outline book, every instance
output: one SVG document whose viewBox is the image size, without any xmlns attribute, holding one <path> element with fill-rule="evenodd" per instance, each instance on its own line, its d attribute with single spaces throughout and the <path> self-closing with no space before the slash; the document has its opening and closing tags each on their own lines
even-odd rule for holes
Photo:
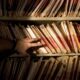
<svg viewBox="0 0 80 80">
<path fill-rule="evenodd" d="M 73 26 L 76 26 L 75 29 L 76 27 L 76 30 L 79 42 L 80 44 L 80 25 L 79 24 L 77 24 Z"/>
<path fill-rule="evenodd" d="M 27 32 L 26 27 L 24 27 L 24 26 L 19 24 L 19 26 L 23 32 L 23 34 L 26 36 L 24 37 L 31 38 L 30 34 Z"/>
<path fill-rule="evenodd" d="M 66 48 L 67 52 L 71 52 L 71 51 L 63 35 L 58 28 L 55 23 L 52 23 L 52 27 L 53 29 L 57 34 L 57 35 L 59 38 L 64 47 Z"/>
<path fill-rule="evenodd" d="M 61 62 L 61 58 L 60 57 L 56 59 L 54 65 L 53 63 L 53 67 L 51 73 L 49 77 L 49 80 L 55 79 L 55 78 L 57 75 L 59 70 L 60 70 L 62 63 Z"/>
<path fill-rule="evenodd" d="M 15 58 L 11 60 L 13 60 L 13 62 L 10 73 L 8 80 L 12 79 L 11 80 L 13 79 L 16 72 L 16 68 L 18 67 L 18 60 L 19 59 Z"/>
<path fill-rule="evenodd" d="M 24 16 L 31 16 L 29 14 L 33 8 L 34 4 L 35 6 L 36 0 L 34 1 L 30 0 L 30 2 L 29 0 L 25 7 L 24 12 L 25 10 Z M 30 6 L 30 7 L 29 8 L 29 6 Z"/>
<path fill-rule="evenodd" d="M 59 47 L 55 41 L 49 33 L 49 38 L 51 41 L 50 40 L 51 43 L 58 53 L 61 53 L 61 51 Z M 50 25 L 48 23 L 46 27 L 50 27 Z M 47 32 L 48 32 L 48 31 L 47 30 Z"/>
<path fill-rule="evenodd" d="M 78 51 L 78 47 L 76 43 L 75 36 L 74 38 L 75 35 L 72 29 L 72 26 L 70 22 L 66 22 L 68 23 L 69 33 L 70 31 L 71 40 L 73 45 L 74 51 L 75 52 L 77 53 Z"/>
<path fill-rule="evenodd" d="M 63 4 L 64 0 L 61 0 L 55 11 L 52 16 L 54 16 L 52 17 L 56 16 L 57 12 L 58 14 L 59 9 L 61 9 L 61 7 Z"/>
<path fill-rule="evenodd" d="M 12 68 L 13 60 L 9 58 L 8 59 L 5 59 L 6 62 L 5 63 L 3 71 L 2 71 L 2 76 L 5 76 L 5 77 L 3 77 L 4 80 L 6 79 L 7 80 L 9 79 L 9 76 Z M 3 61 L 2 62 L 3 62 Z M 3 63 L 2 63 L 3 64 Z M 1 72 L 0 73 L 1 73 Z M 1 79 L 1 78 L 0 79 Z"/>
<path fill-rule="evenodd" d="M 14 29 L 15 25 L 14 26 L 14 27 L 12 26 L 14 25 L 10 24 L 10 27 L 15 39 L 19 39 L 19 37 L 15 30 L 15 27 Z"/>
<path fill-rule="evenodd" d="M 22 31 L 18 25 L 15 25 L 15 26 L 17 33 L 18 35 L 19 33 L 19 38 L 22 39 L 24 38 L 24 36 L 22 32 Z"/>
<path fill-rule="evenodd" d="M 41 39 L 41 43 L 44 45 L 45 44 L 44 48 L 47 50 L 47 53 L 51 53 L 50 49 L 49 49 L 44 41 L 43 41 L 38 33 L 39 32 L 35 29 L 37 26 L 32 25 L 31 28 L 33 32 L 34 32 L 38 39 L 39 37 Z"/>
<path fill-rule="evenodd" d="M 6 34 L 7 34 L 7 38 L 11 40 L 13 40 L 13 36 L 8 25 L 5 25 L 6 29 L 5 35 Z"/>
<path fill-rule="evenodd" d="M 48 41 L 46 36 L 41 32 L 39 28 L 36 27 L 37 28 L 35 28 L 37 32 L 38 30 L 38 33 L 43 41 L 44 41 L 48 48 L 49 48 L 52 54 L 54 51 L 53 47 L 52 46 L 49 41 Z"/>
<path fill-rule="evenodd" d="M 35 77 L 34 80 L 38 80 L 38 79 L 40 76 L 40 74 L 45 64 L 48 60 L 44 60 L 42 56 L 42 60 L 40 64 L 39 68 Z"/>
<path fill-rule="evenodd" d="M 40 2 L 42 0 L 36 0 L 36 2 L 35 0 L 31 10 L 25 13 L 26 16 L 31 16 L 32 12 L 33 12 Z"/>
<path fill-rule="evenodd" d="M 1 29 L 1 34 L 2 38 L 6 39 L 7 37 L 6 36 L 7 32 L 5 35 L 6 29 L 5 28 L 6 28 L 3 23 L 0 25 L 1 26 L 0 31 Z M 4 29 L 3 27 L 4 26 Z"/>
<path fill-rule="evenodd" d="M 22 9 L 24 2 L 25 4 L 25 0 L 19 0 L 21 1 L 17 2 L 15 14 L 14 12 L 14 16 L 20 16 L 21 14 L 20 15 L 21 7 Z"/>
<path fill-rule="evenodd" d="M 2 24 L 0 22 L 0 27 L 1 25 L 0 30 L 0 37 L 3 38 L 4 37 L 3 34 L 2 28 Z"/>
<path fill-rule="evenodd" d="M 8 0 L 6 3 L 7 12 L 7 16 L 12 16 L 14 12 L 13 13 L 13 8 L 15 0 Z"/>
<path fill-rule="evenodd" d="M 1 23 L 0 26 L 1 24 L 0 31 L 1 35 L 0 35 L 3 39 L 12 40 L 13 40 L 13 37 L 11 32 L 7 24 Z"/>
<path fill-rule="evenodd" d="M 55 78 L 55 80 L 60 80 L 63 72 L 64 66 L 62 64 Z"/>
<path fill-rule="evenodd" d="M 54 49 L 53 53 L 56 53 L 56 51 L 54 47 L 54 41 L 53 41 L 51 37 L 50 39 L 50 35 L 46 29 L 44 25 L 40 25 L 39 27 L 42 32 L 46 37 L 47 39 L 53 47 L 53 51 Z"/>
<path fill-rule="evenodd" d="M 71 12 L 72 10 L 73 5 L 72 7 L 73 3 L 74 0 L 70 0 L 69 3 L 70 3 L 69 6 L 68 12 L 68 16 L 72 16 Z"/>
<path fill-rule="evenodd" d="M 21 69 L 20 70 L 17 78 L 15 79 L 19 80 L 24 78 L 26 74 L 26 76 L 27 76 L 26 72 L 30 64 L 30 57 L 29 56 L 25 58 L 23 56 L 22 60 Z M 27 73 L 28 73 L 28 72 L 27 71 Z"/>
<path fill-rule="evenodd" d="M 15 80 L 18 78 L 20 72 L 19 72 L 21 69 L 23 60 L 21 59 L 23 58 L 17 58 L 17 63 L 18 63 L 16 68 L 15 73 L 12 79 Z M 15 65 L 14 66 L 15 68 Z"/>
<path fill-rule="evenodd" d="M 71 73 L 73 65 L 73 57 L 70 57 L 69 60 L 66 72 L 65 79 L 66 80 L 70 80 Z M 68 74 L 68 75 L 67 76 L 67 74 Z"/>
<path fill-rule="evenodd" d="M 42 76 L 47 65 L 49 61 L 50 60 L 45 60 L 43 63 L 43 67 L 41 64 L 42 68 L 40 68 L 40 70 L 39 74 L 36 79 L 39 80 L 40 80 Z"/>
<path fill-rule="evenodd" d="M 73 59 L 74 57 L 73 62 L 73 66 L 72 70 L 71 77 L 72 80 L 77 78 L 76 77 L 76 75 L 75 77 L 76 73 L 78 64 L 78 59 L 79 61 L 78 56 L 74 56 Z"/>
<path fill-rule="evenodd" d="M 54 0 L 50 0 L 50 2 L 49 3 L 41 14 L 40 16 L 43 17 L 47 17 L 50 13 L 52 9 L 53 8 L 56 1 Z"/>
<path fill-rule="evenodd" d="M 45 7 L 46 3 L 48 3 L 48 0 L 47 1 L 45 0 L 41 0 L 37 7 L 35 9 L 32 13 L 31 16 L 35 16 L 36 17 L 40 15 L 42 9 Z"/>
<path fill-rule="evenodd" d="M 62 77 L 61 75 L 61 80 L 64 80 L 65 78 L 68 65 L 69 60 L 69 56 L 64 56 L 66 57 L 60 57 L 63 59 L 61 61 L 64 67 Z"/>
<path fill-rule="evenodd" d="M 78 16 L 79 11 L 80 7 L 79 5 L 80 1 L 80 0 L 76 1 L 77 3 L 73 16 Z M 74 0 L 74 1 L 75 1 L 76 0 Z M 74 2 L 74 4 L 75 4 L 75 3 Z"/>
<path fill-rule="evenodd" d="M 62 16 L 65 17 L 68 15 L 68 11 L 69 1 L 71 0 L 66 0 L 65 4 L 64 11 Z"/>
<path fill-rule="evenodd" d="M 0 16 L 2 16 L 2 1 L 0 0 Z"/>
<path fill-rule="evenodd" d="M 36 76 L 38 72 L 40 69 L 41 64 L 43 60 L 43 57 L 41 57 L 37 62 L 36 71 L 33 78 L 35 80 L 36 78 Z"/>
<path fill-rule="evenodd" d="M 39 67 L 42 60 L 43 59 L 40 60 L 35 62 L 33 61 L 30 67 L 30 69 L 28 75 L 27 80 L 31 80 L 34 79 Z M 38 65 L 38 63 L 39 63 L 39 64 Z"/>
<path fill-rule="evenodd" d="M 0 78 L 2 75 L 2 73 L 4 69 L 6 61 L 5 59 L 1 60 L 0 61 Z"/>
<path fill-rule="evenodd" d="M 72 22 L 70 22 L 73 33 L 77 46 L 78 47 L 78 51 L 80 51 L 80 42 L 79 42 L 77 34 L 74 27 L 76 26 L 73 26 Z"/>
<path fill-rule="evenodd" d="M 78 80 L 80 77 L 80 58 L 78 61 L 78 65 L 76 75 L 76 80 Z"/>
<path fill-rule="evenodd" d="M 46 79 L 44 78 L 48 76 L 46 75 L 49 69 L 51 63 L 50 59 L 48 59 L 48 63 L 47 63 L 43 73 L 41 77 L 42 80 Z"/>
<path fill-rule="evenodd" d="M 54 58 L 50 58 L 49 60 L 50 64 L 47 71 L 46 76 L 45 74 L 44 80 L 47 80 L 49 77 L 52 71 L 55 61 L 55 59 Z"/>
<path fill-rule="evenodd" d="M 21 39 L 20 32 L 18 30 L 17 26 L 15 25 L 14 29 L 16 34 L 15 34 L 17 38 L 17 39 Z"/>
<path fill-rule="evenodd" d="M 19 11 L 19 16 L 24 16 L 25 12 L 24 10 L 25 8 L 28 3 L 29 2 L 31 1 L 26 0 L 22 0 L 24 1 L 22 5 L 22 7 L 20 4 L 21 8 Z"/>
<path fill-rule="evenodd" d="M 70 47 L 71 51 L 75 50 L 74 49 L 72 46 L 72 43 L 70 34 L 67 23 L 64 21 L 62 22 L 61 23 L 61 27 L 60 25 L 61 28 L 60 29 L 66 40 L 69 47 Z"/>
<path fill-rule="evenodd" d="M 7 1 L 8 0 L 2 0 L 2 12 L 3 16 L 7 16 L 7 11 L 8 13 L 6 6 L 7 8 L 7 3 L 6 5 Z"/>
<path fill-rule="evenodd" d="M 61 0 L 57 0 L 55 3 L 55 4 L 52 9 L 49 15 L 49 17 L 53 16 L 53 14 L 55 11 L 60 1 Z"/>
<path fill-rule="evenodd" d="M 26 29 L 27 28 L 22 25 L 19 25 L 24 34 L 24 37 L 29 39 L 33 38 L 31 36 Z M 37 51 L 33 51 L 33 53 L 37 54 L 38 52 Z"/>
<path fill-rule="evenodd" d="M 28 31 L 32 38 L 38 38 L 36 36 L 29 26 L 29 24 L 26 28 L 27 32 Z M 39 53 L 45 53 L 43 54 L 47 53 L 46 49 L 43 47 L 42 47 L 38 49 L 39 51 Z M 40 43 L 40 42 L 39 41 L 39 43 Z"/>
<path fill-rule="evenodd" d="M 57 44 L 61 50 L 61 52 L 66 53 L 67 51 L 66 50 L 61 43 L 59 39 L 55 33 L 52 29 L 51 27 L 47 26 L 46 27 L 46 28 L 50 34 Z"/>
</svg>

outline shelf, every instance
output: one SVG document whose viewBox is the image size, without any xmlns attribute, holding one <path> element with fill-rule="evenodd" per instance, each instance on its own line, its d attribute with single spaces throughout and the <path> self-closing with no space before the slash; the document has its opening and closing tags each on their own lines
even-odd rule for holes
<svg viewBox="0 0 80 80">
<path fill-rule="evenodd" d="M 5 21 L 10 21 L 8 20 L 12 21 L 10 20 L 15 21 L 61 21 L 68 20 L 75 21 L 79 21 L 80 19 L 80 17 L 24 17 L 26 16 L 20 17 L 8 17 L 2 16 L 1 15 L 0 20 Z"/>
<path fill-rule="evenodd" d="M 71 53 L 65 54 L 61 54 L 55 53 L 57 54 L 39 54 L 36 56 L 41 57 L 41 56 L 46 57 L 55 57 L 68 56 L 80 56 L 80 53 Z"/>
<path fill-rule="evenodd" d="M 80 53 L 71 53 L 65 54 L 61 54 L 55 53 L 57 54 L 52 54 L 48 53 L 50 54 L 36 54 L 38 55 L 32 54 L 36 57 L 57 57 L 70 56 L 80 56 Z M 14 54 L 14 55 L 9 56 L 9 58 L 14 58 L 19 57 L 17 58 L 30 56 L 32 55 L 22 56 L 18 54 Z"/>
</svg>

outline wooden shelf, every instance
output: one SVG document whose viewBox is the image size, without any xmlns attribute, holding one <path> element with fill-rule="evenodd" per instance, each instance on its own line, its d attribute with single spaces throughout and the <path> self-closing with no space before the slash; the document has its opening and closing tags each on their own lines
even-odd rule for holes
<svg viewBox="0 0 80 80">
<path fill-rule="evenodd" d="M 32 54 L 36 57 L 57 57 L 70 56 L 80 56 L 80 53 L 71 53 L 65 54 L 61 54 L 55 53 L 57 54 L 48 53 L 50 54 L 36 54 L 38 55 Z M 14 54 L 14 55 L 9 56 L 9 58 L 15 58 L 19 57 L 17 58 L 30 56 L 29 54 L 26 56 L 22 56 L 18 54 Z"/>
<path fill-rule="evenodd" d="M 15 21 L 62 21 L 66 20 L 70 21 L 68 20 L 75 21 L 80 21 L 80 17 L 24 17 L 26 16 L 20 17 L 8 17 L 2 16 L 1 18 L 0 16 L 0 20 L 5 21 L 10 21 L 8 20 L 12 21 L 10 20 Z"/>
<path fill-rule="evenodd" d="M 80 53 L 71 53 L 65 54 L 61 54 L 55 53 L 57 54 L 39 54 L 36 56 L 41 57 L 41 56 L 46 57 L 52 57 L 50 56 L 54 57 L 67 56 L 80 56 Z"/>
</svg>

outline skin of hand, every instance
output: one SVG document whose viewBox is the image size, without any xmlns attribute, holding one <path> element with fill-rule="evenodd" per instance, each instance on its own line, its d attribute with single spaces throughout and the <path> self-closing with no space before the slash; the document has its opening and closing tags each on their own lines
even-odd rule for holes
<svg viewBox="0 0 80 80">
<path fill-rule="evenodd" d="M 16 45 L 15 49 L 22 55 L 26 55 L 28 50 L 28 49 L 32 48 L 35 49 L 33 48 L 38 48 L 42 46 L 44 46 L 40 43 L 40 39 L 34 38 L 35 39 L 31 39 L 25 38 L 26 39 L 19 40 Z M 44 43 L 44 45 L 45 45 L 45 44 Z"/>
</svg>

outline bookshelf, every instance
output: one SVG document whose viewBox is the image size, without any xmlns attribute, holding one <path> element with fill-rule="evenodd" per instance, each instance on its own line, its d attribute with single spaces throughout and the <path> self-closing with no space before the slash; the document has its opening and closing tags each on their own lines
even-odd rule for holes
<svg viewBox="0 0 80 80">
<path fill-rule="evenodd" d="M 21 17 L 9 17 L 5 16 L 7 17 L 3 16 L 1 18 L 0 16 L 0 21 L 13 22 L 15 21 L 16 22 L 17 21 L 24 22 L 28 21 L 30 25 L 31 22 L 34 22 L 36 24 L 37 23 L 41 24 L 44 23 L 42 24 L 46 23 L 50 23 L 56 21 L 54 22 L 68 21 L 80 21 L 80 17 L 42 17 L 44 18 L 40 17 L 23 17 L 25 16 Z M 34 56 L 41 57 L 52 57 L 50 56 L 55 57 L 68 56 L 80 56 L 80 55 L 79 51 L 78 53 L 72 52 L 69 53 L 69 52 L 65 54 L 66 53 L 62 52 L 64 54 L 60 54 L 56 52 L 54 55 L 54 53 L 52 54 L 50 53 L 46 54 L 42 53 L 38 54 L 35 55 L 34 53 Z M 24 57 L 22 56 L 15 54 L 8 57 Z M 4 23 L 5 23 L 6 22 L 4 22 Z"/>
<path fill-rule="evenodd" d="M 65 52 L 67 53 L 61 52 L 62 53 L 55 52 L 57 53 L 51 53 L 43 54 L 45 53 L 33 54 L 29 55 L 25 56 L 26 57 L 16 54 L 14 54 L 8 57 L 9 60 L 7 62 L 6 58 L 2 63 L 2 65 L 0 61 L 0 76 L 5 75 L 3 74 L 7 74 L 8 79 L 11 80 L 14 76 L 14 80 L 26 80 L 21 78 L 25 78 L 29 80 L 54 80 L 79 80 L 80 71 L 79 66 L 80 68 L 80 52 Z M 26 30 L 27 26 L 21 25 L 16 25 L 19 23 L 19 24 L 21 23 L 26 24 L 30 27 L 34 25 L 34 26 L 38 25 L 40 25 L 36 27 L 40 27 L 43 23 L 43 25 L 49 24 L 50 25 L 54 22 L 56 25 L 58 21 L 60 23 L 65 21 L 65 22 L 69 21 L 74 23 L 75 22 L 80 24 L 80 13 L 79 4 L 80 0 L 40 0 L 36 0 L 32 2 L 32 0 L 30 0 L 30 2 L 27 0 L 20 0 L 19 4 L 17 5 L 15 4 L 15 0 L 14 1 L 15 6 L 17 6 L 16 11 L 12 11 L 11 12 L 15 15 L 11 16 L 11 14 L 9 17 L 10 12 L 7 17 L 5 13 L 4 14 L 5 8 L 2 9 L 4 9 L 3 11 L 4 15 L 2 16 L 0 16 L 0 21 L 4 23 L 5 24 L 13 23 L 14 25 L 10 26 L 9 24 L 9 27 L 15 28 L 15 24 L 17 27 L 19 27 L 23 26 Z M 42 11 L 43 13 L 44 7 L 46 10 L 46 5 L 50 6 L 47 3 L 51 1 L 57 4 L 53 4 L 54 10 L 53 9 L 52 11 L 48 9 L 51 13 L 53 11 L 53 13 L 57 10 L 58 10 L 56 15 L 54 16 L 47 16 L 50 14 L 46 12 L 45 16 L 41 17 L 40 15 Z M 27 7 L 28 9 L 26 9 L 27 14 L 35 11 L 35 15 L 34 16 L 30 16 L 24 15 L 22 13 L 24 7 Z M 46 1 L 46 3 L 41 5 L 40 8 L 38 7 L 37 7 L 40 2 L 41 1 L 45 2 Z M 75 15 L 77 11 L 79 14 L 75 16 L 72 16 L 73 11 L 75 11 Z M 22 16 L 18 16 L 19 12 L 17 12 L 17 11 L 21 10 L 20 15 L 22 14 Z M 59 1 L 61 5 L 62 4 L 62 7 L 58 7 Z M 25 6 L 25 2 L 26 3 L 28 2 L 30 3 L 26 5 L 28 6 Z M 31 3 L 31 7 L 29 8 L 28 7 Z M 41 12 L 35 10 L 39 10 L 37 8 L 39 8 L 40 11 Z M 34 3 L 35 3 L 37 4 L 33 6 Z M 12 6 L 12 9 L 10 5 L 9 5 L 12 10 L 13 8 Z M 12 67 L 12 72 L 10 71 L 11 69 Z M 41 6 L 43 6 L 42 10 L 41 7 Z M 60 26 L 57 28 L 60 29 Z M 32 8 L 36 7 L 35 8 L 35 9 Z M 76 8 L 76 10 L 73 9 Z M 70 12 L 70 10 L 71 11 L 71 15 Z M 39 15 L 36 14 L 40 13 L 39 14 Z M 9 67 L 7 66 L 9 64 Z M 9 72 L 7 73 L 6 73 L 7 71 Z M 3 6 L 5 7 L 4 4 Z M 73 7 L 75 8 L 70 8 Z M 7 69 L 6 66 L 8 67 Z M 14 0 L 10 0 L 12 1 Z M 38 1 L 38 3 L 35 2 L 37 2 Z M 63 2 L 63 4 L 61 3 Z M 73 2 L 73 6 L 72 4 Z M 1 9 L 1 5 L 0 7 Z M 77 8 L 75 7 L 77 6 Z M 14 23 L 18 23 L 16 24 Z M 72 47 L 74 47 L 73 45 Z M 19 70 L 18 68 L 19 66 Z M 9 71 L 7 70 L 9 69 Z M 16 73 L 17 71 L 17 75 Z M 75 5 L 76 3 L 76 6 Z M 56 5 L 58 6 L 55 6 Z M 7 14 L 7 11 L 6 12 Z M 29 12 L 30 11 L 32 12 Z M 70 14 L 70 17 L 69 15 Z M 26 65 L 27 64 L 29 65 Z M 2 75 L 1 74 L 2 72 Z M 9 73 L 9 76 L 8 74 Z M 67 75 L 68 74 L 70 75 Z M 19 7 L 20 6 L 20 8 Z"/>
</svg>

